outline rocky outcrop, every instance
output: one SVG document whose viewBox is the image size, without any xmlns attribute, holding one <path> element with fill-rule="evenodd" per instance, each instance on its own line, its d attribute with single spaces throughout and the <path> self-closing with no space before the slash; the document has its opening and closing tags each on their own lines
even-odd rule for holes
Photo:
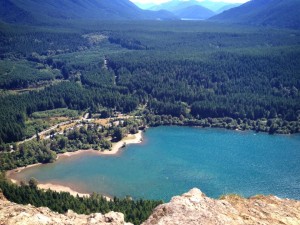
<svg viewBox="0 0 300 225">
<path fill-rule="evenodd" d="M 21 205 L 9 202 L 4 197 L 0 192 L 0 225 L 131 225 L 131 223 L 125 223 L 124 219 L 124 215 L 122 213 L 110 212 L 104 215 L 97 213 L 89 215 L 80 215 L 73 212 L 69 210 L 66 214 L 60 214 L 50 211 L 50 209 L 43 207 L 37 208 L 30 205 Z"/>
<path fill-rule="evenodd" d="M 199 189 L 193 189 L 181 196 L 173 197 L 170 203 L 163 204 L 157 207 L 147 221 L 144 222 L 143 225 L 201 225 L 283 225 L 300 225 L 300 201 L 285 199 L 281 199 L 274 196 L 257 196 L 247 199 L 234 195 L 230 195 L 226 196 L 220 200 L 216 200 L 205 196 Z"/>
<path fill-rule="evenodd" d="M 173 197 L 170 203 L 163 204 L 157 207 L 149 218 L 143 225 L 300 225 L 300 201 L 285 199 L 281 199 L 274 196 L 257 196 L 246 199 L 235 195 L 229 195 L 224 197 L 220 200 L 216 200 L 205 196 L 199 189 L 193 189 L 183 195 Z M 51 211 L 45 207 L 37 208 L 30 205 L 20 205 L 7 201 L 0 191 L 0 225 L 95 225 L 128 225 L 131 223 L 124 223 L 124 214 L 120 213 L 112 212 L 103 215 L 99 213 L 88 215 L 80 215 L 70 211 L 65 214 L 59 214 Z"/>
</svg>

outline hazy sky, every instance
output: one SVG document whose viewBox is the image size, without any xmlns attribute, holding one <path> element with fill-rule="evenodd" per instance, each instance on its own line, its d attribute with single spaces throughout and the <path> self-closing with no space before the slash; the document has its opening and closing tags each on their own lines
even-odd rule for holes
<svg viewBox="0 0 300 225">
<path fill-rule="evenodd" d="M 145 4 L 152 3 L 158 4 L 171 1 L 172 0 L 129 0 L 136 3 L 141 3 Z M 236 3 L 244 3 L 250 0 L 211 0 L 209 1 L 216 2 L 221 2 Z M 198 0 L 200 2 L 205 0 Z"/>
</svg>

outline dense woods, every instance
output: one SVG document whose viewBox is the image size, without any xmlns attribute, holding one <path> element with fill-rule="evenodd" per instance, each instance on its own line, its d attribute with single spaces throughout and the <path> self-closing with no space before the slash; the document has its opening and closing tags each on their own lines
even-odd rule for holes
<svg viewBox="0 0 300 225">
<path fill-rule="evenodd" d="M 79 214 L 87 214 L 99 212 L 102 213 L 107 213 L 111 211 L 121 212 L 125 214 L 125 221 L 134 223 L 135 225 L 139 225 L 148 218 L 154 208 L 158 205 L 162 203 L 162 201 L 148 200 L 133 200 L 129 198 L 120 199 L 115 197 L 112 201 L 108 201 L 101 195 L 94 193 L 88 198 L 78 197 L 74 197 L 68 193 L 60 193 L 49 190 L 45 191 L 38 189 L 34 180 L 30 180 L 28 184 L 23 183 L 20 187 L 15 184 L 10 184 L 0 173 L 0 188 L 8 200 L 21 204 L 31 204 L 38 207 L 45 206 L 56 212 L 63 213 L 70 209 Z"/>
<path fill-rule="evenodd" d="M 0 190 L 8 200 L 22 204 L 31 204 L 38 207 L 44 206 L 63 214 L 69 209 L 82 214 L 115 211 L 124 213 L 126 221 L 139 225 L 148 218 L 154 208 L 163 202 L 154 200 L 121 199 L 114 197 L 110 202 L 95 192 L 89 197 L 75 197 L 67 193 L 59 193 L 49 190 L 39 190 L 36 180 L 32 179 L 27 183 L 13 184 L 5 178 L 5 171 L 37 163 L 53 163 L 57 158 L 57 154 L 87 149 L 110 150 L 114 142 L 120 141 L 128 134 L 135 134 L 149 126 L 169 125 L 211 127 L 239 130 L 251 130 L 273 134 L 291 134 L 300 132 L 300 30 L 294 30 L 270 28 L 266 26 L 299 29 L 299 3 L 294 0 L 252 1 L 241 7 L 229 10 L 209 21 L 116 21 L 112 19 L 176 19 L 173 15 L 165 11 L 154 12 L 141 10 L 129 1 L 64 1 L 64 5 L 57 1 L 29 1 L 25 4 L 14 0 L 0 1 Z M 219 20 L 262 26 L 258 27 L 214 23 Z"/>
<path fill-rule="evenodd" d="M 1 58 L 0 85 L 3 89 L 0 96 L 1 113 L 0 143 L 19 141 L 25 138 L 25 122 L 33 112 L 66 107 L 81 111 L 89 108 L 94 112 L 99 112 L 103 106 L 126 113 L 132 112 L 140 106 L 145 106 L 146 111 L 140 115 L 148 114 L 177 117 L 182 116 L 187 119 L 223 118 L 227 117 L 236 120 L 266 120 L 268 129 L 261 130 L 273 133 L 292 133 L 299 132 L 300 78 L 298 31 L 261 30 L 257 28 L 233 27 L 223 27 L 202 22 L 179 22 L 145 22 L 146 30 L 137 22 L 125 22 L 96 25 L 92 24 L 84 30 L 79 26 L 66 32 L 59 29 L 53 31 L 30 27 L 28 31 L 2 25 L 1 34 Z M 14 94 L 8 90 L 30 88 L 22 94 Z M 275 131 L 269 128 L 277 121 Z M 128 26 L 131 26 L 131 32 L 125 32 Z"/>
<path fill-rule="evenodd" d="M 1 106 L 5 106 L 0 110 L 1 117 L 0 140 L 7 142 L 11 142 L 21 140 L 24 138 L 25 126 L 25 119 L 34 112 L 58 108 L 70 107 L 70 109 L 83 110 L 90 107 L 95 108 L 99 105 L 106 107 L 114 108 L 120 111 L 129 112 L 136 108 L 138 104 L 138 99 L 128 94 L 123 94 L 113 88 L 105 88 L 101 89 L 91 88 L 87 89 L 82 87 L 78 84 L 73 82 L 62 82 L 60 84 L 48 87 L 38 92 L 34 91 L 20 95 L 9 95 L 0 97 Z"/>
<path fill-rule="evenodd" d="M 287 134 L 300 132 L 300 63 L 299 31 L 291 30 L 279 30 L 220 25 L 208 22 L 182 21 L 165 22 L 161 21 L 149 21 L 139 22 L 112 22 L 90 23 L 84 26 L 75 23 L 67 29 L 60 27 L 33 27 L 9 26 L 0 22 L 0 171 L 37 163 L 50 163 L 56 159 L 56 154 L 81 149 L 90 149 L 101 150 L 110 148 L 112 142 L 121 140 L 125 133 L 134 133 L 146 126 L 179 125 L 262 131 L 272 134 L 276 133 Z M 138 224 L 146 219 L 159 201 L 119 199 L 109 202 L 96 193 L 90 198 L 71 197 L 68 193 L 45 192 L 38 190 L 32 181 L 29 185 L 17 186 L 9 183 L 1 176 L 0 187 L 7 198 L 18 203 L 46 206 L 61 213 L 71 209 L 78 213 L 105 212 L 113 210 L 125 213 L 126 220 Z M 114 117 L 117 112 L 139 117 L 135 120 L 124 119 L 118 126 L 104 126 L 87 122 L 61 133 L 49 133 L 49 139 L 37 137 L 29 141 L 19 142 L 59 122 L 81 116 L 86 112 L 95 119 Z M 48 123 L 42 123 L 47 117 Z"/>
</svg>

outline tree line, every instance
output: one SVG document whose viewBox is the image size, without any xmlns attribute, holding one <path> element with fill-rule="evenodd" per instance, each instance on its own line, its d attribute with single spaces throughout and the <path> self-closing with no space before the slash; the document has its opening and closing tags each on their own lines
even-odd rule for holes
<svg viewBox="0 0 300 225">
<path fill-rule="evenodd" d="M 77 110 L 85 110 L 89 107 L 94 113 L 105 107 L 127 113 L 135 110 L 142 105 L 152 114 L 161 116 L 184 117 L 188 119 L 227 118 L 237 119 L 283 121 L 277 123 L 275 132 L 292 133 L 299 132 L 300 79 L 299 54 L 300 50 L 296 38 L 287 31 L 260 31 L 248 28 L 221 27 L 215 26 L 212 32 L 204 22 L 201 28 L 192 23 L 171 22 L 158 24 L 147 22 L 147 30 L 139 23 L 111 24 L 92 25 L 84 29 L 78 27 L 69 32 L 47 30 L 47 32 L 34 28 L 31 34 L 24 30 L 4 29 L 1 33 L 1 39 L 4 44 L 2 58 L 6 59 L 13 56 L 28 60 L 28 62 L 42 63 L 52 69 L 59 71 L 59 77 L 65 81 L 45 88 L 37 92 L 33 91 L 19 95 L 0 95 L 0 123 L 0 143 L 19 141 L 25 138 L 25 122 L 34 112 L 64 107 Z M 91 45 L 82 34 L 97 32 L 109 37 L 99 44 Z M 122 43 L 140 44 L 148 48 L 136 50 L 123 45 Z M 125 32 L 130 26 L 131 32 Z"/>
<path fill-rule="evenodd" d="M 145 221 L 150 215 L 155 207 L 162 203 L 162 201 L 152 200 L 132 200 L 130 197 L 122 199 L 115 197 L 110 201 L 105 199 L 102 195 L 94 193 L 89 197 L 75 197 L 66 192 L 59 193 L 54 191 L 48 190 L 46 191 L 38 189 L 34 180 L 30 180 L 28 184 L 23 183 L 19 186 L 8 182 L 2 173 L 0 175 L 0 189 L 8 200 L 21 204 L 30 204 L 39 207 L 47 207 L 56 212 L 61 213 L 66 213 L 69 209 L 79 214 L 83 214 L 100 213 L 104 214 L 110 212 L 110 211 L 121 212 L 125 215 L 125 221 L 138 225 Z"/>
</svg>

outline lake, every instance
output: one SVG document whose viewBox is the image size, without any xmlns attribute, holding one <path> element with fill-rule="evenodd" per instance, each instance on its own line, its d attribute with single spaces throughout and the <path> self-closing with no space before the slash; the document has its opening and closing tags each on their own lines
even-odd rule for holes
<svg viewBox="0 0 300 225">
<path fill-rule="evenodd" d="M 128 145 L 119 156 L 101 156 L 93 154 L 80 155 L 61 159 L 54 163 L 27 169 L 16 175 L 20 178 L 27 179 L 33 177 L 42 183 L 50 183 L 66 185 L 79 192 L 97 192 L 119 197 L 131 196 L 135 199 L 139 198 L 152 199 L 162 199 L 168 202 L 172 196 L 182 194 L 194 187 L 201 189 L 206 195 L 216 198 L 223 194 L 230 193 L 237 193 L 246 197 L 258 194 L 272 194 L 282 197 L 300 199 L 300 135 L 270 135 L 263 133 L 255 133 L 251 131 L 233 131 L 221 129 L 207 129 L 187 127 L 167 126 L 162 126 L 148 129 L 144 134 L 144 141 L 140 144 Z"/>
</svg>

